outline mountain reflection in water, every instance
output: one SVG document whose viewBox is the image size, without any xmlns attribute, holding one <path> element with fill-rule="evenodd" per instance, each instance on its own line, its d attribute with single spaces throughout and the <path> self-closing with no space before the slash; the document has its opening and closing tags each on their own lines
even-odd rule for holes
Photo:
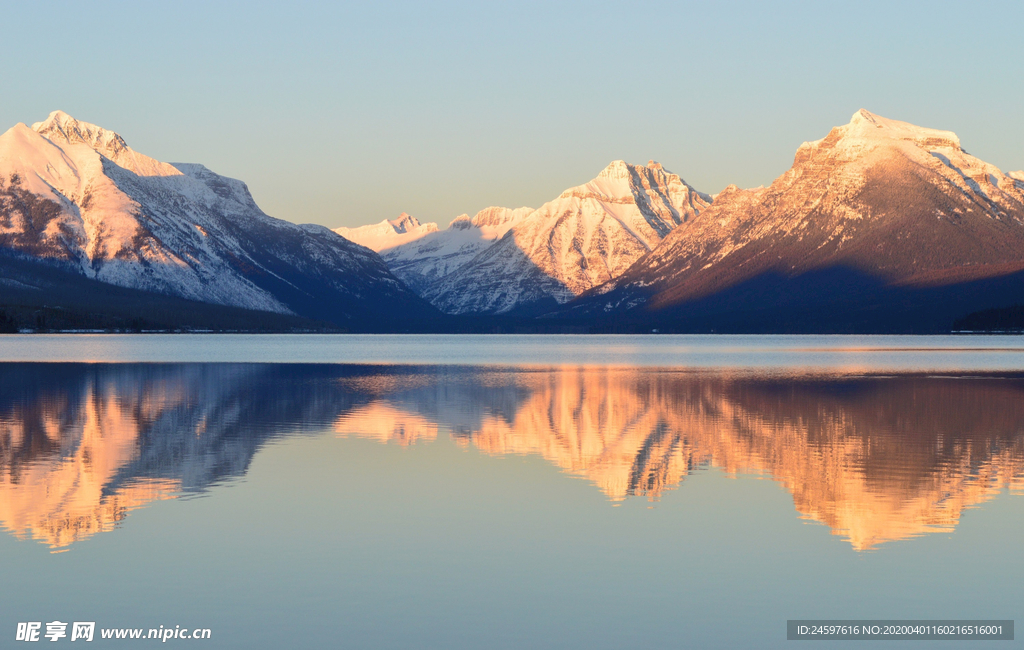
<svg viewBox="0 0 1024 650">
<path fill-rule="evenodd" d="M 133 509 L 155 500 L 201 491 L 219 482 L 244 475 L 259 447 L 274 437 L 324 431 L 407 445 L 448 435 L 458 443 L 491 454 L 534 454 L 594 484 L 613 501 L 639 495 L 655 500 L 702 466 L 767 476 L 785 486 L 802 518 L 824 523 L 858 550 L 931 532 L 952 531 L 964 509 L 978 505 L 1003 490 L 1024 491 L 1024 377 L 830 376 L 715 374 L 656 369 L 578 368 L 488 368 L 262 364 L 0 364 L 0 523 L 20 538 L 36 538 L 58 549 L 115 526 Z"/>
</svg>

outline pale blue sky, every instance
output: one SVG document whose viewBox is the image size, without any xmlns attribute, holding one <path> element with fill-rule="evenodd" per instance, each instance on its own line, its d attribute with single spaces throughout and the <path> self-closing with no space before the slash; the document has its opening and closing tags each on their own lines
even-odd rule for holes
<svg viewBox="0 0 1024 650">
<path fill-rule="evenodd" d="M 586 182 L 614 158 L 642 164 L 654 158 L 702 191 L 715 193 L 731 182 L 744 187 L 768 183 L 788 168 L 799 143 L 820 138 L 862 107 L 884 116 L 957 132 L 966 150 L 1008 171 L 1024 168 L 1024 2 L 605 3 L 296 3 L 255 7 L 250 3 L 21 3 L 5 7 L 0 52 L 0 127 L 39 121 L 55 108 L 120 132 L 133 148 L 164 161 L 202 162 L 215 171 L 246 181 L 265 212 L 284 219 L 336 226 L 374 222 L 406 211 L 423 220 L 442 223 L 490 205 L 538 206 L 568 187 Z"/>
</svg>

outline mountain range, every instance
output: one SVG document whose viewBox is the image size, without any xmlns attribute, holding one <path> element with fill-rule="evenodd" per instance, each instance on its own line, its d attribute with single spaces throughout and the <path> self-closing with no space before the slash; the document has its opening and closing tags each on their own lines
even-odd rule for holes
<svg viewBox="0 0 1024 650">
<path fill-rule="evenodd" d="M 674 230 L 658 247 L 613 281 L 599 287 L 569 306 L 568 312 L 581 319 L 613 314 L 621 320 L 654 321 L 699 329 L 717 326 L 720 331 L 923 331 L 950 323 L 952 314 L 1024 302 L 1024 172 L 1007 174 L 963 151 L 957 135 L 886 119 L 861 109 L 846 126 L 835 128 L 823 139 L 801 145 L 791 168 L 766 188 L 743 190 L 733 186 L 722 192 L 702 217 Z"/>
<path fill-rule="evenodd" d="M 643 167 L 615 160 L 588 183 L 565 190 L 560 196 L 535 210 L 490 207 L 470 219 L 467 214 L 457 218 L 442 232 L 432 223 L 412 231 L 395 224 L 386 239 L 372 238 L 369 231 L 338 229 L 338 233 L 381 251 L 390 268 L 436 307 L 448 314 L 516 314 L 532 316 L 547 312 L 620 275 L 641 256 L 652 251 L 673 228 L 695 217 L 712 202 L 709 196 L 697 191 L 654 161 Z"/>
<path fill-rule="evenodd" d="M 614 161 L 589 182 L 569 189 L 537 209 L 492 207 L 453 219 L 444 229 L 408 215 L 353 229 L 298 225 L 269 217 L 257 207 L 244 183 L 215 174 L 199 164 L 163 163 L 133 151 L 118 134 L 58 112 L 31 127 L 19 124 L 0 136 L 0 329 L 40 325 L 41 314 L 67 324 L 216 327 L 242 329 L 466 330 L 528 324 L 532 331 L 565 328 L 575 331 L 944 332 L 973 312 L 1001 314 L 1024 302 L 1024 172 L 1005 173 L 965 152 L 955 134 L 890 120 L 862 110 L 822 139 L 799 146 L 792 167 L 767 187 L 742 189 L 732 185 L 712 198 L 653 161 L 644 166 Z"/>
</svg>

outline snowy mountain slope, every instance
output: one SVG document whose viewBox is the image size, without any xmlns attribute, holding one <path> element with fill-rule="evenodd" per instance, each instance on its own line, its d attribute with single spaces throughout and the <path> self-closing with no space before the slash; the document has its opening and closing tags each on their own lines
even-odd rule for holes
<svg viewBox="0 0 1024 650">
<path fill-rule="evenodd" d="M 564 312 L 578 317 L 669 314 L 698 323 L 702 310 L 762 311 L 857 303 L 881 316 L 895 308 L 910 310 L 909 291 L 922 301 L 925 289 L 937 297 L 936 288 L 1001 278 L 1024 269 L 1024 177 L 1003 172 L 963 151 L 955 134 L 890 120 L 861 109 L 846 126 L 834 128 L 825 139 L 802 144 L 791 168 L 768 187 L 742 191 L 732 186 L 717 196 L 713 205 L 697 218 L 674 231 L 653 251 L 639 260 L 619 278 L 590 292 Z M 833 319 L 840 319 L 843 308 L 835 307 Z"/>
<path fill-rule="evenodd" d="M 351 241 L 379 253 L 417 240 L 439 229 L 436 223 L 421 224 L 417 219 L 403 212 L 399 217 L 393 220 L 385 220 L 377 224 L 372 224 L 354 228 L 340 227 L 333 231 Z"/>
<path fill-rule="evenodd" d="M 430 302 L 446 313 L 527 313 L 569 301 L 581 293 L 621 274 L 637 259 L 651 250 L 675 227 L 694 218 L 711 203 L 710 197 L 697 191 L 653 161 L 646 167 L 615 161 L 587 184 L 566 190 L 559 197 L 526 216 L 498 241 L 420 292 Z"/>
<path fill-rule="evenodd" d="M 511 209 L 499 207 L 488 207 L 471 218 L 467 215 L 461 215 L 452 221 L 445 230 L 435 230 L 416 240 L 396 246 L 382 252 L 382 256 L 391 271 L 417 293 L 424 294 L 435 284 L 467 263 L 502 237 L 513 227 L 534 211 L 530 208 Z"/>
<path fill-rule="evenodd" d="M 489 207 L 479 212 L 473 217 L 463 214 L 451 221 L 446 229 L 440 231 L 436 223 L 421 224 L 417 219 L 405 213 L 396 219 L 354 228 L 339 227 L 334 231 L 345 238 L 377 251 L 394 274 L 420 295 L 447 275 L 453 272 L 503 236 L 506 232 L 532 212 L 532 208 L 517 208 Z"/>
<path fill-rule="evenodd" d="M 132 150 L 118 134 L 56 112 L 30 129 L 21 123 L 0 136 L 0 247 L 32 257 L 48 260 L 102 282 L 211 303 L 340 321 L 386 314 L 433 314 L 432 310 L 395 279 L 375 253 L 344 240 L 322 226 L 300 226 L 266 216 L 256 205 L 243 182 L 219 176 L 201 165 L 162 163 Z"/>
</svg>

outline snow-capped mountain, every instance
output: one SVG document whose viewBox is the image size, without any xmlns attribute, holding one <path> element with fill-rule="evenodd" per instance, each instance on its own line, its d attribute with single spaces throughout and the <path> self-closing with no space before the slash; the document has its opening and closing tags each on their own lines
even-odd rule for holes
<svg viewBox="0 0 1024 650">
<path fill-rule="evenodd" d="M 838 323 L 865 322 L 867 329 L 886 323 L 936 317 L 939 313 L 1024 299 L 1024 281 L 1016 273 L 1024 270 L 1024 173 L 1007 174 L 965 152 L 955 134 L 890 120 L 860 109 L 847 125 L 835 128 L 823 139 L 799 147 L 792 168 L 767 187 L 744 191 L 732 186 L 718 195 L 710 208 L 668 235 L 655 250 L 643 257 L 619 278 L 593 290 L 565 312 L 588 319 L 602 314 L 641 319 L 658 315 L 677 323 L 708 323 L 712 314 L 725 329 L 776 329 L 777 321 L 810 318 L 828 330 Z"/>
<path fill-rule="evenodd" d="M 30 128 L 20 123 L 0 137 L 0 250 L 47 261 L 105 283 L 204 302 L 343 322 L 386 315 L 432 315 L 434 311 L 398 281 L 375 253 L 338 237 L 324 226 L 294 224 L 269 217 L 254 202 L 244 183 L 215 174 L 199 164 L 165 164 L 132 150 L 118 134 L 57 111 Z"/>
<path fill-rule="evenodd" d="M 614 161 L 590 182 L 567 190 L 526 217 L 497 242 L 423 293 L 435 306 L 448 313 L 529 313 L 567 302 L 587 290 L 619 276 L 638 258 L 654 249 L 666 235 L 679 225 L 695 217 L 710 204 L 712 198 L 697 191 L 653 161 L 645 167 Z"/>
<path fill-rule="evenodd" d="M 636 259 L 653 249 L 672 229 L 696 216 L 711 200 L 653 161 L 645 167 L 615 161 L 587 184 L 569 189 L 537 210 L 491 207 L 470 218 L 467 214 L 454 219 L 446 230 L 434 230 L 380 250 L 391 271 L 442 311 L 453 314 L 480 313 L 484 314 L 529 313 L 567 302 L 584 291 L 621 274 Z M 405 234 L 383 224 L 335 231 L 361 242 L 397 242 Z"/>
</svg>

